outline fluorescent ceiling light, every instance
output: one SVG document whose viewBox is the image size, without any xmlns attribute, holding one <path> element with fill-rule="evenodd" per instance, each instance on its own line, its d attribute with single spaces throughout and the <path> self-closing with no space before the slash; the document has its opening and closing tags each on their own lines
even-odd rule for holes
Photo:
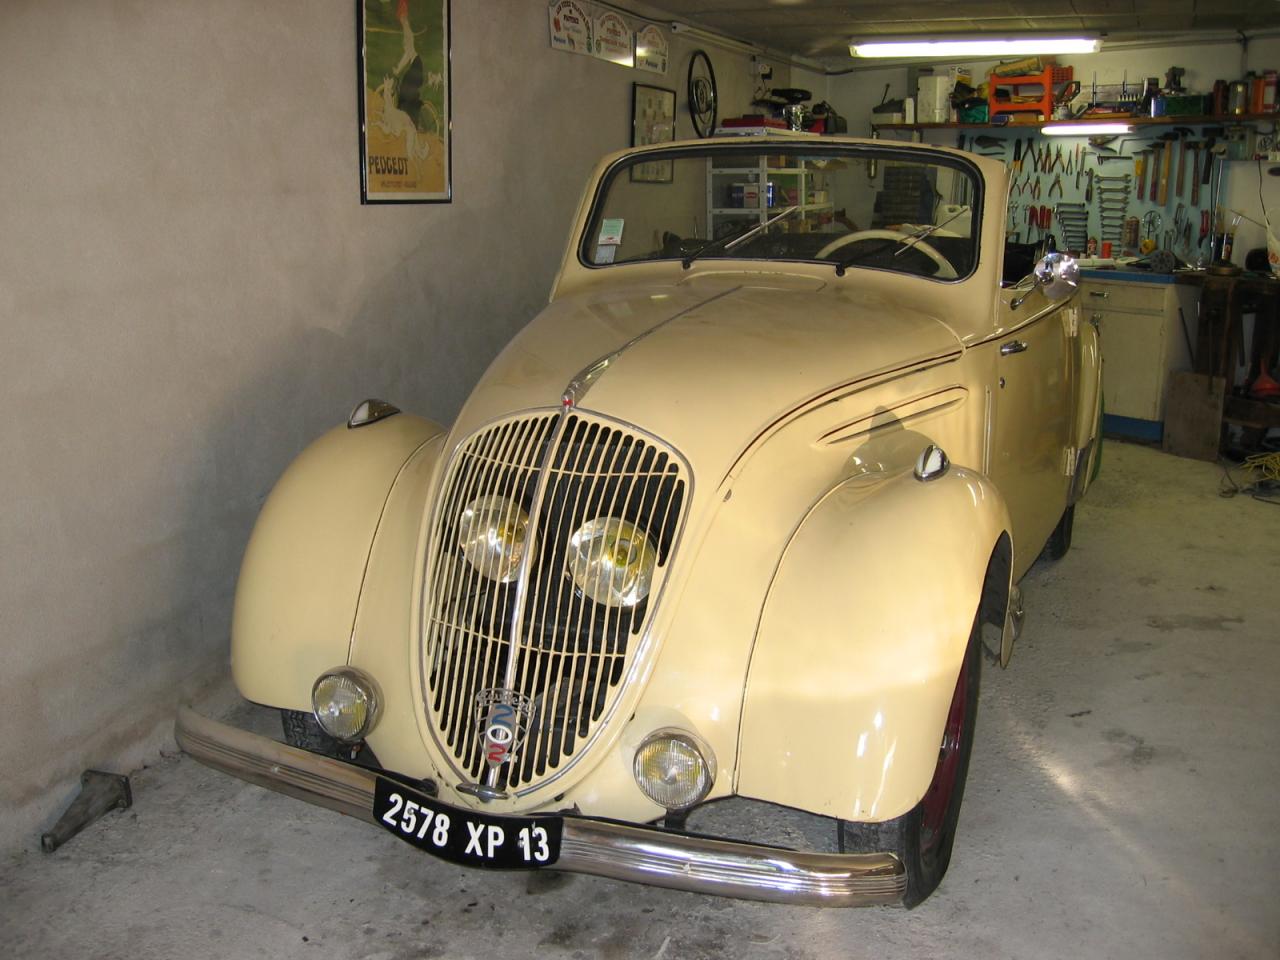
<svg viewBox="0 0 1280 960">
<path fill-rule="evenodd" d="M 1041 129 L 1041 133 L 1047 135 L 1086 136 L 1116 134 L 1126 134 L 1132 132 L 1132 128 L 1130 124 L 1120 122 L 1102 123 L 1082 123 L 1075 122 L 1071 123 L 1045 125 Z"/>
<path fill-rule="evenodd" d="M 997 38 L 964 37 L 927 40 L 900 40 L 850 43 L 850 52 L 853 57 L 876 58 L 935 58 L 985 56 L 998 57 L 1052 54 L 1093 53 L 1098 50 L 1098 40 L 1094 38 L 1039 37 Z"/>
</svg>

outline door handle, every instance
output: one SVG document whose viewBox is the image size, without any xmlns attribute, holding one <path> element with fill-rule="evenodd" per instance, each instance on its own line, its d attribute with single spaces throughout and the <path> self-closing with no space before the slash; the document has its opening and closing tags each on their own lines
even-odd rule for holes
<svg viewBox="0 0 1280 960">
<path fill-rule="evenodd" d="M 1019 340 L 1012 340 L 1001 345 L 1000 350 L 1001 356 L 1007 356 L 1026 351 L 1028 347 L 1027 343 Z"/>
</svg>

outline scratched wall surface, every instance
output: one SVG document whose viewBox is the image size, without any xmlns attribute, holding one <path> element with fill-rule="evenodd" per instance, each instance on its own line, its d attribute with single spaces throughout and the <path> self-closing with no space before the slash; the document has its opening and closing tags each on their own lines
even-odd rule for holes
<svg viewBox="0 0 1280 960">
<path fill-rule="evenodd" d="M 599 156 L 630 143 L 632 81 L 682 89 L 691 46 L 673 37 L 670 73 L 663 77 L 549 49 L 546 4 L 538 0 L 453 3 L 453 204 L 360 207 L 357 155 L 357 80 L 354 6 L 251 3 L 83 4 L 21 2 L 0 10 L 0 218 L 4 239 L 0 254 L 0 375 L 6 412 L 0 424 L 0 700 L 5 706 L 0 739 L 0 849 L 31 845 L 74 795 L 79 772 L 88 766 L 127 771 L 166 744 L 174 705 L 224 674 L 233 583 L 254 516 L 275 479 L 309 439 L 343 419 L 357 400 L 373 395 L 446 422 L 501 344 L 544 304 L 586 175 Z M 751 98 L 746 57 L 712 48 L 727 111 L 742 112 Z M 681 114 L 676 132 L 689 136 L 688 114 Z"/>
</svg>

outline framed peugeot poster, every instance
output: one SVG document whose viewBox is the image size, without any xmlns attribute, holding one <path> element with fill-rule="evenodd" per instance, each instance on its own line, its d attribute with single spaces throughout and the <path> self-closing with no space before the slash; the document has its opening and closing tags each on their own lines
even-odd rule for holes
<svg viewBox="0 0 1280 960">
<path fill-rule="evenodd" d="M 637 146 L 670 142 L 675 139 L 675 124 L 676 94 L 674 90 L 633 82 L 632 146 Z M 673 160 L 660 160 L 632 165 L 631 170 L 631 180 L 637 182 L 670 183 L 673 179 Z"/>
<path fill-rule="evenodd" d="M 449 0 L 357 0 L 359 43 L 361 203 L 450 202 L 451 196 L 451 116 L 450 107 Z"/>
</svg>

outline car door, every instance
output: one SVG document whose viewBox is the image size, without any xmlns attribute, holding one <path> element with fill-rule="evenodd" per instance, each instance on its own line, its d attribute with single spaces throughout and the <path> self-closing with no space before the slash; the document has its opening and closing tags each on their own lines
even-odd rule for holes
<svg viewBox="0 0 1280 960">
<path fill-rule="evenodd" d="M 1073 341 L 1078 334 L 1079 311 L 1073 299 L 1050 301 L 1036 288 L 1015 309 L 1010 306 L 1014 291 L 1002 292 L 1000 308 L 1004 321 L 1000 334 L 983 345 L 994 353 L 993 425 L 989 472 L 1008 503 L 1013 526 L 1015 576 L 1020 576 L 1032 563 L 1059 520 L 1067 504 L 1076 459 L 1072 447 L 1074 431 L 1077 366 Z"/>
</svg>

